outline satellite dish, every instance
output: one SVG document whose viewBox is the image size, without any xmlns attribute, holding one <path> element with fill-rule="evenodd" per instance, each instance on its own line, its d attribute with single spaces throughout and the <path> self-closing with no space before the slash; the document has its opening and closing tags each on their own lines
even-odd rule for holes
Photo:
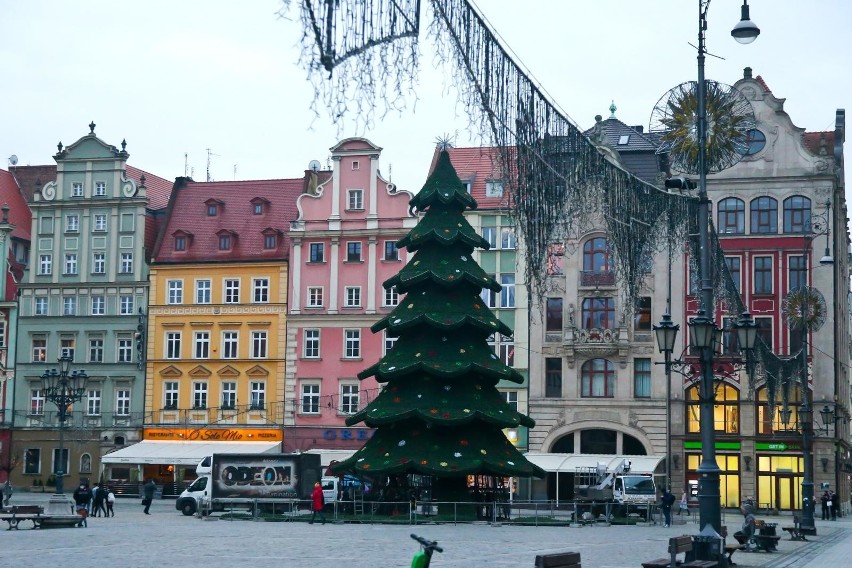
<svg viewBox="0 0 852 568">
<path fill-rule="evenodd" d="M 18 159 L 17 155 L 13 154 L 8 158 L 9 163 L 13 166 L 14 166 L 18 163 Z"/>
<path fill-rule="evenodd" d="M 318 172 L 319 171 L 321 167 L 321 163 L 317 160 L 311 160 L 309 163 L 308 168 L 314 172 Z"/>
</svg>

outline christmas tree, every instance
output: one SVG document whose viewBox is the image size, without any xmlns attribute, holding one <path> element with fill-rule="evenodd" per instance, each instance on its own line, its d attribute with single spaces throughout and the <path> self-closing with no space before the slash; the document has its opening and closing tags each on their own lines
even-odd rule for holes
<svg viewBox="0 0 852 568">
<path fill-rule="evenodd" d="M 436 497 L 442 500 L 465 500 L 467 475 L 543 477 L 544 471 L 529 462 L 509 441 L 501 429 L 521 426 L 534 427 L 534 420 L 510 407 L 496 387 L 500 379 L 522 384 L 524 377 L 499 359 L 486 341 L 491 334 L 511 335 L 513 330 L 498 320 L 480 297 L 484 288 L 499 292 L 502 287 L 471 258 L 474 248 L 489 249 L 489 243 L 479 236 L 463 216 L 464 210 L 478 207 L 454 170 L 447 152 L 442 150 L 433 173 L 409 204 L 426 213 L 415 228 L 396 244 L 416 254 L 399 273 L 382 284 L 387 289 L 395 286 L 404 297 L 393 311 L 370 328 L 375 334 L 385 329 L 389 335 L 398 337 L 394 347 L 376 364 L 359 373 L 359 380 L 373 376 L 386 386 L 374 401 L 346 421 L 349 426 L 362 422 L 377 431 L 353 457 L 332 466 L 333 473 L 373 477 L 412 473 L 432 476 Z"/>
</svg>

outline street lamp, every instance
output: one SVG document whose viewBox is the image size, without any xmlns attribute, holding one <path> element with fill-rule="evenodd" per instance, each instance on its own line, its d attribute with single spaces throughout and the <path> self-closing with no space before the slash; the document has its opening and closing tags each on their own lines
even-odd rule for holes
<svg viewBox="0 0 852 568">
<path fill-rule="evenodd" d="M 41 376 L 45 399 L 56 405 L 58 411 L 59 429 L 59 439 L 58 464 L 55 468 L 54 474 L 56 478 L 56 489 L 54 497 L 64 495 L 64 487 L 63 480 L 65 473 L 65 466 L 67 462 L 64 451 L 64 432 L 65 422 L 68 416 L 68 409 L 74 402 L 82 400 L 85 393 L 88 376 L 84 370 L 70 372 L 71 357 L 63 356 L 58 359 L 59 369 L 50 369 Z M 59 497 L 55 501 L 65 503 L 65 497 Z M 51 498 L 52 503 L 55 498 Z"/>
</svg>

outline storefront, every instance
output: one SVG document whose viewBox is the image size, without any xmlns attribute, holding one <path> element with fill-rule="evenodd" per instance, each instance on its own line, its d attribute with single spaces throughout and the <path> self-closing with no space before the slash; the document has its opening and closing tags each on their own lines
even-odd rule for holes
<svg viewBox="0 0 852 568">
<path fill-rule="evenodd" d="M 720 471 L 720 487 L 721 507 L 726 508 L 739 508 L 742 502 L 741 455 L 741 442 L 716 442 L 716 461 Z M 689 489 L 689 499 L 693 501 L 698 500 L 698 482 L 699 476 L 698 471 L 701 461 L 701 442 L 694 442 L 688 441 L 683 444 L 686 452 L 686 482 Z M 692 453 L 697 449 L 699 453 Z"/>
<path fill-rule="evenodd" d="M 801 446 L 799 442 L 783 442 L 763 443 L 757 442 L 755 446 L 758 467 L 757 476 L 757 501 L 761 509 L 790 510 L 799 508 L 801 501 L 801 485 L 803 478 L 803 461 L 801 453 Z"/>
</svg>

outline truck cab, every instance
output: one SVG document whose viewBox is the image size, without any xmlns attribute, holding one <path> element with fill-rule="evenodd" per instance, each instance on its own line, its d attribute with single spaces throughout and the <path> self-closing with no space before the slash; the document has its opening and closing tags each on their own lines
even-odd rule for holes
<svg viewBox="0 0 852 568">
<path fill-rule="evenodd" d="M 180 495 L 176 501 L 176 509 L 185 515 L 190 516 L 196 513 L 197 508 L 199 501 L 206 502 L 209 498 L 210 477 L 209 473 L 199 477 L 190 484 Z"/>
</svg>

